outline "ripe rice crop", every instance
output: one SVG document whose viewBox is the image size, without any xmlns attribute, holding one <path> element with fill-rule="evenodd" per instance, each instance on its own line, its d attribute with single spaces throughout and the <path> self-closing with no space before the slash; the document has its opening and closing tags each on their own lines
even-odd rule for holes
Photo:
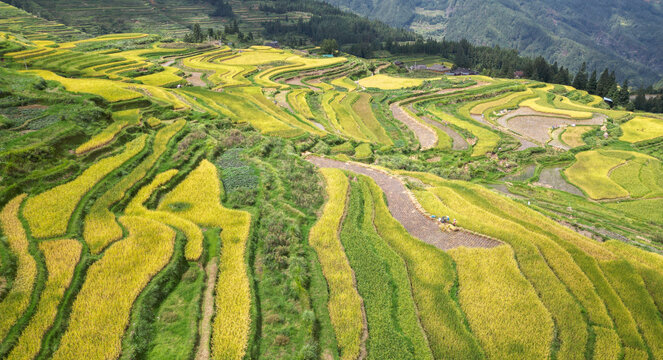
<svg viewBox="0 0 663 360">
<path fill-rule="evenodd" d="M 422 85 L 425 80 L 438 80 L 443 78 L 441 77 L 428 79 L 406 78 L 395 77 L 383 74 L 379 74 L 364 78 L 358 81 L 357 84 L 365 88 L 377 88 L 383 90 L 394 90 L 414 87 Z"/>
<path fill-rule="evenodd" d="M 388 265 L 375 248 L 377 243 L 382 241 L 375 231 L 372 221 L 372 198 L 369 191 L 366 187 L 366 197 L 361 185 L 353 181 L 347 211 L 347 215 L 342 225 L 340 236 L 345 252 L 356 277 L 357 289 L 363 299 L 368 327 L 370 331 L 366 347 L 370 357 L 376 359 L 398 359 L 413 358 L 415 354 L 407 347 L 408 339 L 400 329 L 397 320 L 394 315 L 397 310 L 393 305 L 394 290 L 391 284 L 391 278 Z"/>
<path fill-rule="evenodd" d="M 75 151 L 77 155 L 79 155 L 94 149 L 101 147 L 110 143 L 121 130 L 128 126 L 138 125 L 140 118 L 139 109 L 133 109 L 113 113 L 113 118 L 114 122 L 99 133 L 83 144 L 78 147 Z"/>
<path fill-rule="evenodd" d="M 223 61 L 224 64 L 231 65 L 263 65 L 276 62 L 281 62 L 286 61 L 293 56 L 293 54 L 280 50 L 270 48 L 265 50 L 248 49 L 244 50 L 236 56 L 235 56 Z"/>
<path fill-rule="evenodd" d="M 531 93 L 531 89 L 526 91 L 512 93 L 508 93 L 504 95 L 489 99 L 485 101 L 480 102 L 476 105 L 471 108 L 470 113 L 474 115 L 479 115 L 483 114 L 492 109 L 496 108 L 500 108 L 509 103 L 513 100 L 529 93 Z"/>
<path fill-rule="evenodd" d="M 473 147 L 472 156 L 481 156 L 488 152 L 492 152 L 499 142 L 500 138 L 497 134 L 468 120 L 464 120 L 443 111 L 433 104 L 432 104 L 426 109 L 432 114 L 443 122 L 447 122 L 454 125 L 467 130 L 477 137 L 477 142 Z"/>
<path fill-rule="evenodd" d="M 30 359 L 35 357 L 39 352 L 43 335 L 48 330 L 56 316 L 59 304 L 72 279 L 75 267 L 79 260 L 82 248 L 81 244 L 75 240 L 57 240 L 39 243 L 39 247 L 44 255 L 48 277 L 36 310 L 27 327 L 22 332 L 17 344 L 6 359 Z"/>
<path fill-rule="evenodd" d="M 649 359 L 649 356 L 647 352 L 643 350 L 629 348 L 627 347 L 623 349 L 624 351 L 624 360 L 645 360 Z"/>
<path fill-rule="evenodd" d="M 33 236 L 40 238 L 52 237 L 64 234 L 67 230 L 69 219 L 83 196 L 107 175 L 139 153 L 145 146 L 147 135 L 143 135 L 128 143 L 123 152 L 116 155 L 102 159 L 93 164 L 78 177 L 72 181 L 27 199 L 23 213 L 30 227 Z"/>
<path fill-rule="evenodd" d="M 567 116 L 571 118 L 580 120 L 584 119 L 588 119 L 592 117 L 592 113 L 587 111 L 580 111 L 561 109 L 550 106 L 541 99 L 539 98 L 532 99 L 526 100 L 520 103 L 520 107 L 528 107 L 536 111 L 544 113 L 551 114 Z"/>
<path fill-rule="evenodd" d="M 358 97 L 352 105 L 352 108 L 357 117 L 362 121 L 375 137 L 379 143 L 387 145 L 393 145 L 393 141 L 387 134 L 384 128 L 376 118 L 372 108 L 372 97 L 368 94 L 364 93 L 360 93 Z"/>
<path fill-rule="evenodd" d="M 20 205 L 27 195 L 24 194 L 16 197 L 7 203 L 0 214 L 0 223 L 2 228 L 2 232 L 7 238 L 8 245 L 12 252 L 17 258 L 17 263 L 16 275 L 12 287 L 0 303 L 0 338 L 4 338 L 11 327 L 27 308 L 37 275 L 37 267 L 34 259 L 28 250 L 29 244 L 25 231 L 18 217 Z"/>
<path fill-rule="evenodd" d="M 609 199 L 629 196 L 629 192 L 607 176 L 610 170 L 620 165 L 626 163 L 624 159 L 604 155 L 599 151 L 594 150 L 583 152 L 576 154 L 576 162 L 570 167 L 563 171 L 569 181 L 579 187 L 593 199 Z"/>
<path fill-rule="evenodd" d="M 372 153 L 371 147 L 370 144 L 364 143 L 357 146 L 354 151 L 354 157 L 358 159 L 366 159 L 371 157 Z"/>
<path fill-rule="evenodd" d="M 621 341 L 615 330 L 594 326 L 593 329 L 596 336 L 596 340 L 594 348 L 594 355 L 593 359 L 600 360 L 605 360 L 618 359 L 620 356 L 621 350 Z"/>
<path fill-rule="evenodd" d="M 406 264 L 411 282 L 413 298 L 417 307 L 421 324 L 426 333 L 430 347 L 435 358 L 473 359 L 482 358 L 483 353 L 477 340 L 465 324 L 466 320 L 458 304 L 454 299 L 456 275 L 453 265 L 453 261 L 449 255 L 430 245 L 424 243 L 412 237 L 397 220 L 392 217 L 385 203 L 382 191 L 375 182 L 369 181 L 375 207 L 375 215 L 374 222 L 379 235 L 383 238 L 392 249 L 399 254 Z"/>
<path fill-rule="evenodd" d="M 88 78 L 84 79 L 64 78 L 52 72 L 44 70 L 29 70 L 28 73 L 34 74 L 48 80 L 60 82 L 68 91 L 82 93 L 88 93 L 98 95 L 111 102 L 134 99 L 142 96 L 138 93 L 127 89 L 128 85 L 121 85 L 117 82 L 109 80 Z"/>
<path fill-rule="evenodd" d="M 184 79 L 177 74 L 182 70 L 174 67 L 165 67 L 163 71 L 152 74 L 137 77 L 134 79 L 140 81 L 144 84 L 155 86 L 167 86 L 178 83 L 183 81 Z"/>
<path fill-rule="evenodd" d="M 548 358 L 550 354 L 550 339 L 552 339 L 554 325 L 549 313 L 538 297 L 536 292 L 520 271 L 514 257 L 513 250 L 507 246 L 500 246 L 493 249 L 479 249 L 457 248 L 449 251 L 456 263 L 459 281 L 459 301 L 468 318 L 470 326 L 480 341 L 488 359 L 519 358 L 523 359 Z"/>
<path fill-rule="evenodd" d="M 373 259 L 380 259 L 385 269 L 367 273 L 368 277 L 365 285 L 369 287 L 371 292 L 381 300 L 376 303 L 376 311 L 374 315 L 381 323 L 391 318 L 396 330 L 408 339 L 413 344 L 412 351 L 415 359 L 432 359 L 433 355 L 419 321 L 411 291 L 411 286 L 406 267 L 403 261 L 378 234 L 374 224 L 375 214 L 375 203 L 371 189 L 371 179 L 360 175 L 361 192 L 364 203 L 361 224 L 362 231 L 371 235 L 357 238 L 360 251 L 364 254 L 364 258 L 371 266 L 375 265 Z M 387 350 L 399 343 L 381 345 L 380 341 L 383 337 L 376 333 L 376 326 L 371 325 L 371 305 L 367 303 L 366 308 L 369 325 L 369 348 L 375 339 L 376 347 Z M 378 358 L 395 358 L 387 353 L 381 357 L 379 352 L 369 350 L 369 355 Z M 382 284 L 375 280 L 382 277 L 383 273 L 387 282 Z M 381 308 L 381 306 L 392 306 L 391 310 Z M 384 337 L 384 342 L 390 342 L 389 338 Z M 368 296 L 364 296 L 365 301 L 369 302 Z M 390 290 L 383 290 L 387 284 Z M 360 272 L 354 265 L 355 272 Z M 349 251 L 347 245 L 345 251 Z M 387 295 L 392 299 L 386 299 Z M 383 315 L 392 314 L 388 317 Z M 357 281 L 361 284 L 361 279 Z"/>
<path fill-rule="evenodd" d="M 464 227 L 496 238 L 505 241 L 513 247 L 520 268 L 524 275 L 533 285 L 556 324 L 557 336 L 561 343 L 558 355 L 562 358 L 575 358 L 582 355 L 587 341 L 587 325 L 582 316 L 582 310 L 563 284 L 549 266 L 546 260 L 552 261 L 541 256 L 540 250 L 528 239 L 532 235 L 518 225 L 509 222 L 471 202 L 449 188 L 433 188 L 429 191 L 415 191 L 414 193 L 428 212 L 436 214 L 446 214 L 459 220 L 460 224 Z M 528 241 L 524 239 L 523 234 L 527 234 Z"/>
<path fill-rule="evenodd" d="M 638 326 L 651 351 L 656 359 L 663 358 L 663 322 L 656 306 L 653 300 L 647 291 L 644 282 L 632 264 L 625 260 L 616 260 L 608 262 L 602 262 L 601 265 L 610 283 L 620 296 L 638 324 Z"/>
<path fill-rule="evenodd" d="M 357 89 L 357 84 L 349 78 L 345 76 L 342 77 L 338 78 L 337 78 L 331 81 L 331 84 L 337 87 L 344 89 L 348 91 L 353 91 Z"/>
<path fill-rule="evenodd" d="M 648 140 L 663 136 L 663 120 L 661 119 L 641 116 L 637 116 L 620 126 L 624 134 L 620 138 L 620 140 L 632 143 Z"/>
<path fill-rule="evenodd" d="M 577 245 L 594 245 L 591 240 L 584 238 L 573 233 L 526 207 L 502 197 L 483 187 L 448 181 L 439 181 L 430 181 L 435 184 L 443 186 L 506 221 L 515 223 L 511 225 L 505 224 L 504 228 L 516 228 L 512 230 L 530 239 L 539 249 L 551 268 L 565 284 L 583 306 L 591 321 L 596 324 L 609 327 L 612 323 L 600 298 L 596 293 L 592 284 L 570 254 L 565 251 L 565 241 L 570 241 Z M 603 250 L 602 258 L 609 258 L 610 254 Z M 523 229 L 517 228 L 522 225 Z"/>
<path fill-rule="evenodd" d="M 614 168 L 609 173 L 609 178 L 617 183 L 621 186 L 634 198 L 658 198 L 663 196 L 663 166 L 659 160 L 650 156 L 635 152 L 611 151 L 604 151 L 604 155 L 628 160 L 626 164 Z"/>
<path fill-rule="evenodd" d="M 192 222 L 168 212 L 162 211 L 155 211 L 147 209 L 143 204 L 157 188 L 163 185 L 171 179 L 178 171 L 173 169 L 156 176 L 151 183 L 141 188 L 128 205 L 126 210 L 126 214 L 140 216 L 157 221 L 181 230 L 187 238 L 187 242 L 185 248 L 185 257 L 191 261 L 197 261 L 202 253 L 203 235 L 201 229 Z"/>
<path fill-rule="evenodd" d="M 554 239 L 570 253 L 589 279 L 613 320 L 618 334 L 626 346 L 641 349 L 644 345 L 638 332 L 636 324 L 624 304 L 608 282 L 599 266 L 597 260 L 610 260 L 615 258 L 613 254 L 592 240 L 584 237 L 565 227 L 561 226 L 550 219 L 521 205 L 505 200 L 497 201 L 500 197 L 474 185 L 470 192 L 477 192 L 483 195 L 491 194 L 490 199 L 496 204 L 491 208 L 493 212 L 497 208 L 508 214 L 512 214 L 512 218 L 526 220 L 531 224 L 536 224 L 541 227 L 539 231 L 552 235 Z M 579 299 L 589 299 L 583 302 L 591 321 L 610 327 L 610 321 L 605 322 L 598 300 L 591 304 L 591 298 L 579 295 Z M 447 184 L 447 182 L 435 176 L 421 173 L 399 172 L 405 175 L 413 176 L 435 186 Z M 508 229 L 508 224 L 503 227 Z"/>
<path fill-rule="evenodd" d="M 122 336 L 129 321 L 132 304 L 149 281 L 168 263 L 174 250 L 175 232 L 168 227 L 155 221 L 135 216 L 123 216 L 119 221 L 128 229 L 129 237 L 111 245 L 104 253 L 103 257 L 92 265 L 87 272 L 84 283 L 73 304 L 68 327 L 61 340 L 60 346 L 53 355 L 53 359 L 105 359 L 116 358 L 120 355 Z"/>
<path fill-rule="evenodd" d="M 84 222 L 83 236 L 86 242 L 89 245 L 91 254 L 97 254 L 109 244 L 113 241 L 118 240 L 122 237 L 122 230 L 115 220 L 115 215 L 108 209 L 115 203 L 121 200 L 132 186 L 146 175 L 148 171 L 165 152 L 169 141 L 175 134 L 181 130 L 186 122 L 185 120 L 179 120 L 161 129 L 156 135 L 152 147 L 152 153 L 137 166 L 131 173 L 124 177 L 98 199 L 92 206 L 86 216 Z"/>
<path fill-rule="evenodd" d="M 350 266 L 344 252 L 338 235 L 338 231 L 345 207 L 349 183 L 343 172 L 337 169 L 320 169 L 327 183 L 326 191 L 328 199 L 321 216 L 310 231 L 309 242 L 316 252 L 329 288 L 329 298 L 328 307 L 342 359 L 356 359 L 359 355 L 363 325 L 362 320 L 362 300 L 354 286 L 353 279 L 353 271 Z"/>
<path fill-rule="evenodd" d="M 311 91 L 307 89 L 295 89 L 290 92 L 287 96 L 288 102 L 292 106 L 296 113 L 301 115 L 307 119 L 314 119 L 314 116 L 307 102 L 306 97 Z"/>
<path fill-rule="evenodd" d="M 586 133 L 596 129 L 596 127 L 590 126 L 577 126 L 573 127 L 567 127 L 564 131 L 561 136 L 561 140 L 566 144 L 573 148 L 585 145 L 585 143 L 582 137 Z"/>
<path fill-rule="evenodd" d="M 294 55 L 287 60 L 293 64 L 278 66 L 261 72 L 257 75 L 254 78 L 255 83 L 264 87 L 269 87 L 282 88 L 287 86 L 272 81 L 271 79 L 275 78 L 282 74 L 297 71 L 303 71 L 311 69 L 329 67 L 338 64 L 344 63 L 348 60 L 344 57 L 324 58 L 319 58 L 303 57 L 298 55 Z"/>
<path fill-rule="evenodd" d="M 199 166 L 186 177 L 181 183 L 165 196 L 159 207 L 159 211 L 168 211 L 203 226 L 221 228 L 222 251 L 219 263 L 219 272 L 216 287 L 216 315 L 214 319 L 212 338 L 212 351 L 214 359 L 242 359 L 245 354 L 249 339 L 251 298 L 249 282 L 245 260 L 246 252 L 246 242 L 250 231 L 251 217 L 248 212 L 226 209 L 220 203 L 222 190 L 216 167 L 207 160 L 203 160 Z M 183 210 L 174 210 L 174 205 L 187 205 Z"/>
</svg>

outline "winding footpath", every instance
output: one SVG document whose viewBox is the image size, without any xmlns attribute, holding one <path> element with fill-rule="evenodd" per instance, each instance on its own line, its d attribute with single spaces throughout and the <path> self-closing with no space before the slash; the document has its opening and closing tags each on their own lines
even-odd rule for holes
<svg viewBox="0 0 663 360">
<path fill-rule="evenodd" d="M 446 129 L 441 125 L 439 126 L 431 124 L 428 125 L 416 119 L 405 110 L 402 106 L 403 102 L 411 102 L 419 97 L 425 97 L 433 95 L 440 95 L 453 94 L 465 91 L 489 84 L 485 82 L 478 82 L 477 84 L 462 88 L 453 88 L 443 89 L 431 94 L 432 93 L 427 93 L 408 98 L 391 104 L 390 107 L 391 112 L 394 118 L 406 125 L 414 134 L 420 144 L 420 150 L 427 150 L 435 147 L 438 141 L 437 134 L 429 125 L 438 127 L 452 136 L 447 130 L 454 132 L 453 130 L 448 128 Z M 458 147 L 462 147 L 461 143 L 459 143 Z M 454 146 L 456 146 L 456 141 L 454 141 Z M 451 139 L 455 139 L 453 135 Z"/>
<path fill-rule="evenodd" d="M 335 168 L 349 171 L 371 177 L 383 191 L 386 195 L 389 209 L 393 217 L 402 224 L 411 235 L 442 250 L 447 250 L 462 246 L 472 248 L 491 248 L 503 244 L 491 238 L 470 232 L 462 229 L 454 232 L 447 232 L 441 230 L 437 221 L 432 220 L 422 211 L 421 207 L 401 181 L 396 177 L 379 170 L 355 163 L 348 163 L 309 155 L 306 160 L 319 167 Z"/>
</svg>

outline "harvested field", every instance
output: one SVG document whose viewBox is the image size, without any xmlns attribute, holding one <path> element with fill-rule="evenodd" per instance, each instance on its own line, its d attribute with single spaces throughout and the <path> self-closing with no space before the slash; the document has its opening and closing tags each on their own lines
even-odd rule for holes
<svg viewBox="0 0 663 360">
<path fill-rule="evenodd" d="M 425 242 L 443 250 L 447 250 L 462 246 L 473 248 L 475 247 L 490 248 L 500 245 L 501 243 L 493 239 L 462 230 L 454 232 L 445 232 L 440 229 L 439 223 L 427 217 L 422 211 L 402 182 L 396 177 L 377 170 L 356 164 L 312 156 L 306 159 L 317 166 L 335 168 L 346 170 L 371 177 L 380 187 L 386 195 L 389 209 L 393 217 L 400 222 L 411 235 Z"/>
<path fill-rule="evenodd" d="M 577 124 L 586 125 L 601 125 L 605 120 L 605 115 L 596 115 L 592 118 L 588 120 L 577 120 L 569 118 L 550 116 L 544 113 L 538 112 L 529 108 L 524 107 L 511 112 L 499 118 L 498 121 L 499 125 L 509 129 L 520 135 L 541 145 L 547 144 L 551 137 L 550 130 L 554 127 Z"/>
<path fill-rule="evenodd" d="M 563 191 L 580 196 L 584 196 L 584 194 L 576 187 L 568 183 L 562 176 L 560 172 L 563 169 L 559 167 L 554 167 L 550 168 L 544 168 L 541 172 L 537 185 L 541 185 L 545 187 Z"/>
</svg>

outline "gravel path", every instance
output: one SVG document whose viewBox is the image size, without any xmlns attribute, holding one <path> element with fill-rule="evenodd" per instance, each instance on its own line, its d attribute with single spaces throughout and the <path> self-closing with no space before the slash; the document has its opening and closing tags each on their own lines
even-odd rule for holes
<svg viewBox="0 0 663 360">
<path fill-rule="evenodd" d="M 490 238 L 462 230 L 455 232 L 445 232 L 441 230 L 437 222 L 430 219 L 420 210 L 420 206 L 413 198 L 408 190 L 398 178 L 375 169 L 353 163 L 349 163 L 313 156 L 306 159 L 318 167 L 328 167 L 346 170 L 371 177 L 380 187 L 386 195 L 389 209 L 393 217 L 402 224 L 411 235 L 425 242 L 443 250 L 447 250 L 461 246 L 470 247 L 492 248 L 502 243 Z"/>
<path fill-rule="evenodd" d="M 452 139 L 453 143 L 452 148 L 454 150 L 465 150 L 469 148 L 469 145 L 465 139 L 458 133 L 450 127 L 446 126 L 439 122 L 433 120 L 426 116 L 423 116 L 422 119 L 427 123 L 443 131 L 449 135 Z"/>
<path fill-rule="evenodd" d="M 438 140 L 436 132 L 428 126 L 422 123 L 407 113 L 401 106 L 402 102 L 410 101 L 417 97 L 415 97 L 411 97 L 401 101 L 391 104 L 390 109 L 395 119 L 399 120 L 407 126 L 414 134 L 421 146 L 421 150 L 426 150 L 434 147 Z M 477 84 L 463 88 L 451 88 L 439 90 L 434 94 L 438 95 L 451 94 L 469 90 L 486 85 L 489 83 L 479 82 Z M 419 96 L 429 96 L 432 94 L 428 93 Z"/>
<path fill-rule="evenodd" d="M 497 131 L 509 134 L 516 138 L 521 144 L 517 151 L 527 150 L 525 149 L 536 147 L 541 146 L 533 142 L 514 132 L 508 128 L 504 126 L 497 126 L 484 119 L 481 115 L 474 114 L 470 116 L 474 119 L 474 120 L 491 128 Z"/>
<path fill-rule="evenodd" d="M 436 133 L 432 129 L 416 120 L 401 107 L 401 102 L 390 104 L 390 109 L 394 117 L 399 121 L 406 125 L 414 134 L 421 146 L 421 150 L 426 150 L 434 147 L 438 140 Z"/>
</svg>

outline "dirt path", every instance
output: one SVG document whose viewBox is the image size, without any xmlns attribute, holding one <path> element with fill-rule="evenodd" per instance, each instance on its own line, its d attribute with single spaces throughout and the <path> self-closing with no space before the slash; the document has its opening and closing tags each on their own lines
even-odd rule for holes
<svg viewBox="0 0 663 360">
<path fill-rule="evenodd" d="M 177 61 L 173 59 L 174 60 L 169 60 L 163 63 L 162 66 L 166 67 L 169 66 L 171 66 Z"/>
<path fill-rule="evenodd" d="M 517 151 L 527 150 L 525 149 L 542 146 L 539 144 L 537 144 L 504 126 L 498 125 L 493 124 L 486 120 L 480 115 L 476 114 L 472 114 L 471 117 L 476 121 L 487 126 L 496 131 L 504 133 L 509 134 L 517 139 L 521 144 Z"/>
<path fill-rule="evenodd" d="M 294 112 L 290 105 L 287 101 L 287 96 L 289 92 L 290 91 L 282 91 L 280 92 L 274 96 L 274 98 L 277 102 L 278 105 L 289 110 L 291 113 L 295 113 Z"/>
<path fill-rule="evenodd" d="M 457 132 L 450 127 L 446 126 L 439 122 L 433 120 L 426 116 L 423 116 L 422 119 L 427 123 L 443 131 L 449 135 L 453 141 L 452 146 L 452 150 L 467 150 L 469 147 L 469 145 L 465 139 Z"/>
<path fill-rule="evenodd" d="M 423 124 L 419 121 L 407 113 L 402 107 L 402 102 L 409 102 L 419 97 L 424 97 L 432 95 L 440 95 L 451 94 L 468 90 L 489 84 L 484 82 L 478 82 L 477 84 L 463 88 L 452 88 L 439 90 L 433 94 L 425 94 L 408 98 L 390 105 L 390 109 L 394 118 L 400 121 L 410 129 L 418 140 L 421 146 L 421 150 L 426 150 L 435 146 L 438 140 L 436 132 L 428 126 Z"/>
<path fill-rule="evenodd" d="M 387 63 L 380 66 L 376 68 L 375 73 L 376 74 L 380 74 L 382 70 L 383 70 L 391 65 L 390 61 L 389 63 L 388 61 Z"/>
<path fill-rule="evenodd" d="M 304 87 L 306 87 L 316 92 L 318 92 L 322 90 L 318 88 L 302 82 L 302 77 L 294 77 L 296 78 L 292 78 L 285 80 L 285 83 L 289 85 L 294 85 Z"/>
<path fill-rule="evenodd" d="M 188 83 L 194 86 L 206 87 L 207 86 L 206 82 L 202 79 L 203 73 L 201 72 L 186 72 L 186 75 L 191 75 L 186 77 L 186 79 Z"/>
<path fill-rule="evenodd" d="M 437 134 L 427 126 L 418 121 L 409 114 L 401 107 L 401 102 L 390 104 L 390 109 L 395 119 L 396 119 L 404 124 L 412 131 L 419 142 L 422 150 L 426 150 L 434 147 L 438 141 Z"/>
<path fill-rule="evenodd" d="M 432 220 L 423 213 L 419 205 L 401 181 L 397 178 L 384 172 L 354 163 L 349 163 L 313 156 L 309 156 L 307 160 L 317 166 L 343 169 L 371 177 L 380 187 L 386 195 L 389 209 L 393 217 L 402 224 L 411 235 L 427 243 L 444 250 L 448 250 L 459 246 L 490 248 L 500 245 L 499 241 L 463 230 L 455 232 L 445 232 L 441 230 L 437 222 Z"/>
<path fill-rule="evenodd" d="M 203 297 L 202 308 L 202 317 L 199 328 L 199 341 L 195 358 L 197 360 L 206 360 L 210 359 L 211 322 L 212 317 L 214 313 L 214 293 L 216 280 L 218 271 L 217 257 L 210 259 L 206 268 L 206 286 Z"/>
</svg>

